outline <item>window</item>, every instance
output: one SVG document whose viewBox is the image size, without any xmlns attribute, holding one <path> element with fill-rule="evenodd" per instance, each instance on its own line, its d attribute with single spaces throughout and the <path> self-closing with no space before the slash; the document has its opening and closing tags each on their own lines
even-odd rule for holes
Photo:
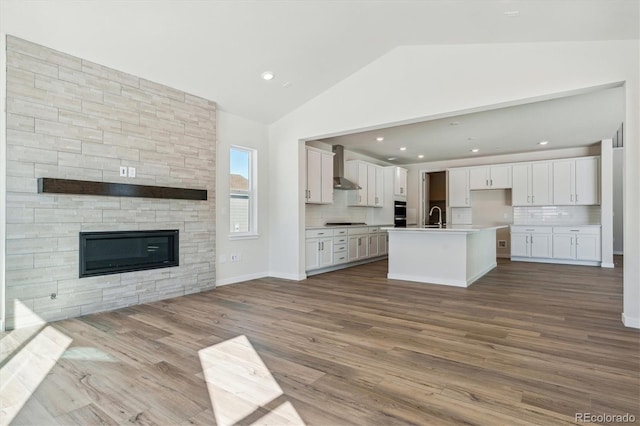
<svg viewBox="0 0 640 426">
<path fill-rule="evenodd" d="M 230 205 L 229 209 L 230 217 L 230 235 L 232 238 L 252 236 L 257 236 L 257 224 L 255 184 L 256 174 L 256 160 L 257 154 L 255 150 L 236 146 L 230 147 L 230 170 L 229 183 Z"/>
</svg>

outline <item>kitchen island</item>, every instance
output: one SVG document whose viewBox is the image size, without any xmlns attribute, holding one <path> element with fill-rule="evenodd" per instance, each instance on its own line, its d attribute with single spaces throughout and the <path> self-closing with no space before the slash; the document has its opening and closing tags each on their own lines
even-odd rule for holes
<svg viewBox="0 0 640 426">
<path fill-rule="evenodd" d="M 422 227 L 392 228 L 382 228 L 388 231 L 389 238 L 388 257 L 388 278 L 408 281 L 466 287 L 497 266 L 496 257 L 496 230 L 508 225 L 485 226 L 465 225 L 451 225 L 444 228 Z"/>
</svg>

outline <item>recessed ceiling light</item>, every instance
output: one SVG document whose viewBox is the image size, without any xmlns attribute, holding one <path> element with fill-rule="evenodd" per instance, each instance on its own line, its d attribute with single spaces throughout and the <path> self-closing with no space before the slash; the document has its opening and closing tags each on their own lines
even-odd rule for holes
<svg viewBox="0 0 640 426">
<path fill-rule="evenodd" d="M 261 74 L 261 76 L 262 78 L 267 81 L 272 80 L 275 76 L 276 75 L 272 72 L 270 71 L 266 71 Z"/>
<path fill-rule="evenodd" d="M 378 137 L 375 139 L 379 142 L 383 141 L 384 139 L 384 137 L 380 137 L 382 136 Z"/>
<path fill-rule="evenodd" d="M 477 148 L 473 148 L 475 149 L 471 149 L 471 152 L 475 153 L 479 152 L 479 149 Z"/>
<path fill-rule="evenodd" d="M 449 124 L 449 125 L 454 126 L 458 125 L 461 123 L 458 121 L 454 121 L 450 123 Z"/>
<path fill-rule="evenodd" d="M 400 147 L 401 152 L 402 151 L 406 151 L 408 149 L 405 147 Z"/>
<path fill-rule="evenodd" d="M 386 160 L 391 161 L 392 161 L 396 159 L 396 157 L 390 157 Z"/>
<path fill-rule="evenodd" d="M 546 145 L 550 142 L 546 141 L 542 141 L 537 144 L 541 145 Z"/>
<path fill-rule="evenodd" d="M 422 154 L 418 155 L 417 157 L 421 159 L 424 158 L 424 155 Z"/>
<path fill-rule="evenodd" d="M 519 15 L 519 11 L 515 10 L 511 10 L 513 11 L 505 11 L 504 14 L 505 16 L 510 17 L 515 17 Z"/>
</svg>

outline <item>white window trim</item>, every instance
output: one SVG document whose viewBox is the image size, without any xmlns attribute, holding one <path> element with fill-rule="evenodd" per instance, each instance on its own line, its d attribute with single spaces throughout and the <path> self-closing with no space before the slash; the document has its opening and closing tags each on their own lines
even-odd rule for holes
<svg viewBox="0 0 640 426">
<path fill-rule="evenodd" d="M 258 182 L 258 153 L 256 149 L 237 145 L 230 145 L 228 159 L 230 156 L 231 150 L 235 150 L 248 152 L 250 157 L 249 186 L 248 195 L 249 193 L 249 232 L 235 232 L 229 231 L 229 240 L 237 240 L 256 239 L 260 237 L 258 230 L 258 196 L 257 192 Z M 227 200 L 230 200 L 231 196 L 230 188 L 227 188 L 228 192 Z M 231 175 L 229 163 L 229 176 Z"/>
</svg>

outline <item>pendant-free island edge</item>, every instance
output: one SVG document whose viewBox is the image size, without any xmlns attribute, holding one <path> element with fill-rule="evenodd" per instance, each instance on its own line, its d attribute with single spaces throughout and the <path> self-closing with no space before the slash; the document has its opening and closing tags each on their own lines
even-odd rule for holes
<svg viewBox="0 0 640 426">
<path fill-rule="evenodd" d="M 497 266 L 496 255 L 496 229 L 507 228 L 507 225 L 489 225 L 485 226 L 469 225 L 449 225 L 444 228 L 422 227 L 392 228 L 382 228 L 388 231 L 389 237 L 388 260 L 388 278 L 392 279 L 463 287 L 467 287 L 481 277 Z"/>
</svg>

